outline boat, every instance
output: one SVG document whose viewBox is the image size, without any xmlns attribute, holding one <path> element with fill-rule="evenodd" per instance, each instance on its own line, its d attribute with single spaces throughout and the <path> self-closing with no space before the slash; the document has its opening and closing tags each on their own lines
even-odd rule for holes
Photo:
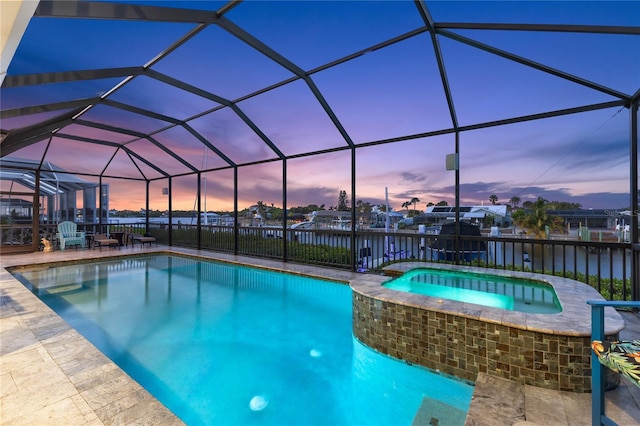
<svg viewBox="0 0 640 426">
<path fill-rule="evenodd" d="M 487 245 L 485 241 L 475 241 L 464 238 L 469 236 L 480 237 L 481 235 L 479 227 L 464 221 L 459 222 L 460 228 L 460 234 L 458 252 L 460 261 L 469 262 L 476 260 L 486 261 L 487 257 Z M 432 245 L 426 247 L 426 257 L 431 260 L 448 261 L 456 261 L 455 238 L 456 221 L 448 222 L 443 224 L 439 233 Z"/>
</svg>

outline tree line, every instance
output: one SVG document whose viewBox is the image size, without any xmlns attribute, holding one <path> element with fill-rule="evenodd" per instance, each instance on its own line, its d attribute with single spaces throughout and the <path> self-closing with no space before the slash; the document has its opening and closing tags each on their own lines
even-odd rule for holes
<svg viewBox="0 0 640 426">
<path fill-rule="evenodd" d="M 511 217 L 513 223 L 530 234 L 540 238 L 545 238 L 548 232 L 564 232 L 563 219 L 548 213 L 552 211 L 560 210 L 581 209 L 581 204 L 558 201 L 549 201 L 540 196 L 534 201 L 524 201 L 520 207 L 521 198 L 514 196 L 509 199 L 509 206 L 512 212 Z M 263 201 L 258 201 L 254 206 L 241 210 L 238 215 L 244 216 L 257 213 L 264 219 L 275 220 L 282 220 L 284 212 L 282 208 L 276 207 L 274 203 L 267 204 Z M 287 212 L 288 218 L 310 214 L 315 211 L 327 210 L 325 205 L 310 204 L 306 206 L 298 206 L 289 208 Z M 339 191 L 337 206 L 329 206 L 328 210 L 347 211 L 351 210 L 346 190 Z M 360 217 L 369 217 L 375 205 L 358 199 L 356 203 L 356 214 Z M 414 197 L 402 203 L 402 207 L 408 209 L 408 217 L 415 217 L 422 212 L 416 208 L 421 199 Z M 142 209 L 137 211 L 131 210 L 123 210 L 110 213 L 114 217 L 129 217 L 144 216 L 146 212 Z M 196 213 L 191 210 L 176 210 L 172 212 L 174 217 L 191 217 Z M 167 213 L 157 210 L 149 210 L 149 217 L 161 217 Z M 497 196 L 493 193 L 489 198 L 489 202 L 493 205 L 499 205 Z M 443 200 L 435 204 L 430 202 L 425 206 L 448 206 L 447 202 Z M 232 212 L 224 211 L 216 211 L 217 215 L 232 214 Z M 382 212 L 386 211 L 386 205 L 379 205 L 378 209 Z M 409 210 L 412 205 L 413 209 Z"/>
</svg>

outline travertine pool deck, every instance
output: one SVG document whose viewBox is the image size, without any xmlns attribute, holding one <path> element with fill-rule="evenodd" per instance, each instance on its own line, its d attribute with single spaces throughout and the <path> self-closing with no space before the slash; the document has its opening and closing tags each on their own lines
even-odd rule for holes
<svg viewBox="0 0 640 426">
<path fill-rule="evenodd" d="M 0 265 L 0 425 L 113 425 L 117 424 L 144 425 L 181 425 L 181 421 L 67 324 L 12 276 L 5 268 L 54 262 L 81 261 L 94 258 L 167 251 L 167 247 L 134 247 L 99 251 L 87 249 L 1 256 Z M 553 425 L 590 425 L 590 395 L 555 391 L 510 383 L 515 395 L 525 395 L 519 401 L 524 406 L 510 407 L 521 414 L 511 421 L 503 401 L 482 405 L 477 401 L 488 401 L 498 394 L 491 379 L 477 387 L 484 393 L 475 395 L 467 421 L 468 425 L 544 424 Z M 171 248 L 173 253 L 193 255 L 233 262 L 245 263 L 346 282 L 362 276 L 351 272 L 194 250 Z M 640 389 L 624 381 L 618 388 L 607 393 L 607 413 L 621 425 L 640 424 L 636 419 L 640 419 Z M 636 314 L 623 314 L 627 325 L 620 337 L 627 339 L 640 337 L 640 317 Z M 417 417 L 414 424 L 427 424 Z M 500 415 L 496 416 L 494 411 L 500 407 Z M 498 388 L 505 389 L 504 384 L 498 384 Z"/>
</svg>

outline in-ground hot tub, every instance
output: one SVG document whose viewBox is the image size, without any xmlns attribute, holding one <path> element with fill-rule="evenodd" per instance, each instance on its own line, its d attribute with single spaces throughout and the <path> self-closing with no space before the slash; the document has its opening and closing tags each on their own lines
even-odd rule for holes
<svg viewBox="0 0 640 426">
<path fill-rule="evenodd" d="M 395 290 L 402 291 L 464 302 L 470 302 L 480 305 L 532 313 L 559 313 L 562 309 L 556 294 L 552 286 L 536 281 L 498 275 L 446 269 L 417 268 L 406 272 L 399 277 L 384 283 L 384 287 Z"/>
<path fill-rule="evenodd" d="M 353 290 L 353 334 L 365 344 L 383 353 L 467 380 L 475 381 L 478 373 L 482 372 L 512 380 L 516 382 L 550 389 L 580 392 L 591 392 L 591 312 L 586 300 L 603 300 L 602 296 L 592 287 L 574 280 L 538 274 L 419 262 L 401 262 L 385 268 L 387 275 L 397 276 L 416 268 L 442 269 L 519 278 L 536 281 L 553 287 L 562 309 L 559 313 L 532 313 L 515 311 L 426 295 L 388 289 L 382 285 L 390 280 L 390 276 L 363 275 L 350 283 Z M 605 323 L 605 334 L 615 339 L 624 326 L 624 320 L 613 308 L 607 308 Z"/>
</svg>

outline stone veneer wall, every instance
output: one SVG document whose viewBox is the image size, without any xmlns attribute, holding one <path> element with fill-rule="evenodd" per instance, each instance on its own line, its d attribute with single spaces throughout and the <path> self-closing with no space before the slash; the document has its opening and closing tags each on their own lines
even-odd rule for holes
<svg viewBox="0 0 640 426">
<path fill-rule="evenodd" d="M 581 393 L 591 391 L 591 356 L 590 339 L 586 337 L 557 335 L 531 331 L 509 326 L 487 322 L 454 314 L 430 310 L 377 299 L 353 292 L 353 330 L 356 337 L 365 344 L 382 353 L 463 379 L 475 381 L 480 372 L 539 387 Z"/>
</svg>

